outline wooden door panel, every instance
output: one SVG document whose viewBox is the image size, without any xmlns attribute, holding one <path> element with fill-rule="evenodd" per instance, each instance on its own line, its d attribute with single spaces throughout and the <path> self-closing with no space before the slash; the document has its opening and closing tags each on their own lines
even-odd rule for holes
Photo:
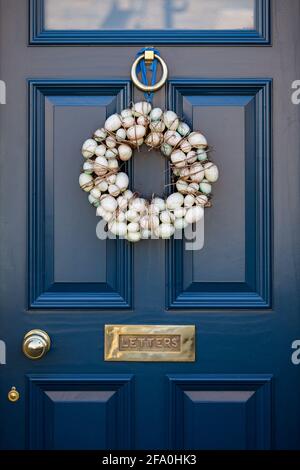
<svg viewBox="0 0 300 470">
<path fill-rule="evenodd" d="M 129 244 L 119 240 L 99 240 L 96 236 L 96 226 L 100 219 L 89 205 L 85 194 L 78 191 L 78 179 L 82 163 L 80 156 L 82 142 L 92 136 L 93 131 L 102 126 L 107 116 L 125 106 L 129 98 L 130 86 L 129 81 L 77 81 L 33 80 L 29 82 L 30 90 L 30 140 L 29 198 L 30 202 L 29 247 L 29 276 L 30 308 L 130 308 L 132 300 L 132 250 Z"/>
<path fill-rule="evenodd" d="M 260 375 L 254 376 L 186 376 L 169 376 L 170 418 L 170 426 L 169 431 L 171 448 L 179 449 L 220 450 L 270 450 L 272 445 L 271 437 L 272 423 L 272 377 Z"/>
<path fill-rule="evenodd" d="M 133 377 L 129 375 L 80 375 L 39 374 L 27 376 L 27 385 L 28 389 L 27 400 L 28 412 L 26 426 L 29 449 L 51 450 L 82 449 L 131 449 L 133 445 Z"/>
<path fill-rule="evenodd" d="M 196 129 L 200 129 L 204 132 L 213 148 L 212 158 L 221 169 L 221 177 L 215 189 L 215 197 L 217 202 L 213 208 L 205 212 L 205 249 L 198 251 L 189 251 L 184 249 L 184 242 L 177 240 L 170 240 L 167 256 L 167 308 L 197 309 L 202 308 L 269 308 L 271 304 L 271 108 L 271 80 L 236 79 L 218 80 L 185 79 L 170 81 L 169 89 L 169 107 L 174 109 L 187 120 Z"/>
</svg>

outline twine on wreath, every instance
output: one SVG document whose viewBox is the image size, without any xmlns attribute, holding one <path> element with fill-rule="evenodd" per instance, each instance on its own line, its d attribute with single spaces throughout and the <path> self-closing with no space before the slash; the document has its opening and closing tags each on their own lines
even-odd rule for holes
<svg viewBox="0 0 300 470">
<path fill-rule="evenodd" d="M 90 192 L 89 202 L 97 208 L 97 215 L 101 216 L 108 224 L 108 229 L 118 236 L 126 235 L 128 241 L 136 241 L 147 236 L 143 231 L 156 235 L 160 238 L 169 238 L 174 233 L 174 229 L 181 229 L 203 217 L 203 211 L 196 207 L 207 208 L 211 207 L 211 183 L 218 180 L 218 170 L 215 164 L 211 162 L 208 155 L 213 150 L 208 145 L 204 135 L 199 131 L 192 131 L 189 125 L 172 111 L 155 110 L 153 115 L 149 104 L 142 102 L 136 104 L 132 103 L 120 113 L 108 117 L 104 127 L 94 132 L 94 140 L 88 139 L 83 146 L 83 155 L 87 164 L 82 170 L 87 175 L 80 178 L 80 185 L 86 192 Z M 169 164 L 165 172 L 172 172 L 171 178 L 164 186 L 164 195 L 157 196 L 153 193 L 150 199 L 141 196 L 139 192 L 128 189 L 127 161 L 134 155 L 134 151 L 140 152 L 140 146 L 145 143 L 149 151 L 160 150 Z M 177 188 L 172 191 L 166 189 L 172 186 Z M 140 202 L 132 203 L 136 198 L 140 198 Z M 121 150 L 121 144 L 128 147 Z M 108 184 L 100 185 L 103 181 Z M 92 191 L 93 187 L 98 191 Z"/>
<path fill-rule="evenodd" d="M 106 130 L 107 135 L 115 139 L 116 143 L 129 145 L 131 148 L 135 149 L 139 152 L 140 150 L 139 139 L 136 132 L 137 123 L 135 122 L 133 126 L 135 130 L 135 140 L 124 139 L 120 139 L 115 132 L 109 131 Z M 93 164 L 95 168 L 102 168 L 107 170 L 106 174 L 97 177 L 94 182 L 95 186 L 101 182 L 107 180 L 110 176 L 118 173 L 124 166 L 126 162 L 124 162 L 117 168 L 110 169 L 90 159 L 86 161 Z M 151 132 L 148 137 L 152 134 L 160 134 L 160 141 L 155 145 L 148 141 L 147 140 L 148 152 L 160 149 L 161 145 L 164 143 L 171 145 L 170 143 L 172 136 L 165 138 L 162 132 L 151 129 Z M 169 167 L 166 171 L 174 170 L 176 167 L 182 171 L 186 169 L 190 170 L 191 166 L 195 163 L 200 163 L 200 162 L 195 161 L 191 163 L 189 161 L 194 159 L 194 155 L 186 158 L 183 166 L 179 168 L 171 162 L 169 157 L 167 157 L 169 161 Z M 188 183 L 195 183 L 191 177 L 199 173 L 204 173 L 205 169 L 204 168 L 191 173 L 187 175 L 180 175 L 178 180 L 182 180 Z M 183 142 L 188 142 L 187 136 L 182 136 L 180 140 L 174 145 L 172 145 L 172 151 L 179 150 Z M 189 191 L 181 190 L 182 194 L 186 195 L 190 194 L 196 197 L 205 194 L 198 190 L 189 189 Z M 139 117 L 143 117 L 147 123 L 145 127 L 148 128 L 150 123 L 149 116 L 141 112 Z M 212 195 L 205 195 L 210 200 L 203 206 L 207 208 L 213 207 L 210 201 Z M 210 163 L 209 168 L 215 165 L 207 159 L 201 162 L 201 166 L 203 164 Z M 176 182 L 172 182 L 164 185 L 165 189 L 167 187 L 176 185 Z M 205 153 L 212 152 L 211 148 L 207 146 L 203 151 Z M 129 108 L 134 112 L 134 103 L 130 101 Z M 140 193 L 135 192 L 133 199 L 140 196 Z M 165 123 L 161 117 L 156 123 Z M 177 118 L 171 122 L 170 129 L 178 118 Z M 180 118 L 181 123 L 186 121 L 182 118 Z M 169 131 L 175 133 L 177 130 Z M 148 203 L 151 204 L 152 200 Z"/>
</svg>

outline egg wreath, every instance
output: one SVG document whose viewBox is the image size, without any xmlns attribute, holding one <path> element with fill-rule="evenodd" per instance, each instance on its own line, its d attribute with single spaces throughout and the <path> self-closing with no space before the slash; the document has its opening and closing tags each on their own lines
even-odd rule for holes
<svg viewBox="0 0 300 470">
<path fill-rule="evenodd" d="M 132 105 L 133 107 L 122 110 L 120 114 L 112 114 L 105 122 L 104 127 L 96 130 L 93 136 L 83 143 L 82 150 L 84 161 L 79 180 L 80 187 L 89 194 L 88 198 L 90 203 L 97 208 L 96 213 L 106 221 L 108 229 L 115 235 L 133 242 L 153 237 L 166 239 L 171 238 L 176 230 L 182 230 L 189 224 L 199 221 L 204 215 L 204 208 L 211 207 L 212 184 L 218 180 L 218 168 L 208 157 L 209 149 L 207 141 L 201 132 L 192 132 L 189 126 L 178 118 L 175 112 L 152 107 L 146 100 Z M 160 150 L 162 155 L 170 160 L 172 175 L 172 184 L 177 189 L 165 198 L 153 196 L 150 201 L 142 197 L 137 193 L 128 189 L 129 183 L 128 175 L 121 169 L 124 165 L 144 143 L 151 150 Z"/>
</svg>

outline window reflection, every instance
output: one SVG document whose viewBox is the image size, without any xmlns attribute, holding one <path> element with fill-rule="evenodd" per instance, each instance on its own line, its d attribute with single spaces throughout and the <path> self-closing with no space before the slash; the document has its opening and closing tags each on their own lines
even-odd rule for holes
<svg viewBox="0 0 300 470">
<path fill-rule="evenodd" d="M 115 30 L 178 29 L 201 30 L 210 29 L 214 30 L 235 29 L 255 29 L 255 0 L 45 0 L 45 27 L 49 30 L 68 30 L 72 29 L 87 30 Z"/>
</svg>

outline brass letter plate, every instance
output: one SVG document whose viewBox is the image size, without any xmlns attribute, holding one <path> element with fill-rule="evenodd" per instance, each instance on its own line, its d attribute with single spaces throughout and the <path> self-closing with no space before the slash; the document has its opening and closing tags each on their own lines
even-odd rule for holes
<svg viewBox="0 0 300 470">
<path fill-rule="evenodd" d="M 195 362 L 195 325 L 178 326 L 170 325 L 105 325 L 105 361 L 112 361 L 171 362 Z"/>
</svg>

